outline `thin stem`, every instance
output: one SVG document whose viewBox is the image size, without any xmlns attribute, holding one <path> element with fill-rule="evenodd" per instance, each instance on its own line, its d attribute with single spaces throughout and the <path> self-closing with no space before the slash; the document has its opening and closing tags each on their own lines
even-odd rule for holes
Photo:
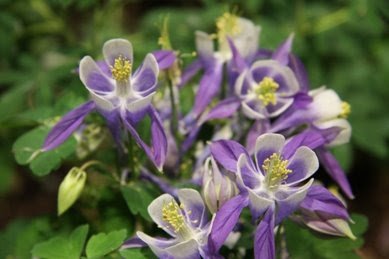
<svg viewBox="0 0 389 259">
<path fill-rule="evenodd" d="M 80 170 L 84 171 L 89 167 L 93 165 L 100 165 L 104 167 L 104 164 L 96 160 L 91 160 L 83 164 L 80 168 Z"/>
<path fill-rule="evenodd" d="M 178 116 L 176 104 L 176 100 L 174 90 L 174 86 L 172 80 L 170 79 L 168 74 L 166 74 L 168 79 L 167 78 L 170 96 L 171 106 L 172 114 L 171 125 L 170 125 L 172 133 L 175 138 L 177 145 L 178 149 L 180 146 L 180 139 L 178 129 Z"/>
</svg>

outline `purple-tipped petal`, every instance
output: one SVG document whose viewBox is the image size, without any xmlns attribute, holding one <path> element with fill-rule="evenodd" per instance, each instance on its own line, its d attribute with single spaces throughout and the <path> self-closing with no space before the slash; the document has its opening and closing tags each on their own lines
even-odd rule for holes
<svg viewBox="0 0 389 259">
<path fill-rule="evenodd" d="M 179 189 L 177 192 L 178 197 L 183 208 L 187 213 L 186 215 L 188 218 L 188 222 L 195 228 L 203 228 L 207 222 L 207 216 L 205 207 L 204 202 L 202 198 L 199 193 L 195 190 L 193 189 L 185 188 L 183 189 Z"/>
<path fill-rule="evenodd" d="M 80 126 L 86 115 L 93 111 L 97 107 L 93 101 L 90 101 L 83 104 L 72 110 L 62 117 L 62 118 L 51 130 L 47 136 L 44 142 L 42 149 L 43 151 L 47 151 L 55 148 L 60 145 Z"/>
<path fill-rule="evenodd" d="M 230 171 L 235 172 L 237 171 L 237 164 L 239 157 L 241 154 L 245 154 L 249 156 L 247 152 L 244 147 L 240 144 L 234 141 L 224 140 L 218 140 L 220 141 L 216 141 L 211 144 L 211 153 L 215 160 L 225 168 Z"/>
<path fill-rule="evenodd" d="M 157 50 L 159 51 L 155 51 L 151 54 L 153 54 L 158 64 L 160 70 L 166 69 L 171 67 L 174 63 L 176 60 L 176 54 L 173 52 L 175 51 L 167 50 Z"/>
<path fill-rule="evenodd" d="M 106 41 L 104 45 L 103 46 L 103 53 L 106 63 L 111 66 L 114 66 L 115 59 L 119 58 L 120 57 L 124 58 L 128 60 L 133 64 L 133 50 L 132 45 L 128 40 L 122 39 L 113 39 Z"/>
<path fill-rule="evenodd" d="M 131 238 L 124 241 L 124 242 L 120 248 L 121 250 L 124 249 L 135 248 L 139 248 L 147 246 L 147 244 L 138 237 L 136 236 Z"/>
<path fill-rule="evenodd" d="M 80 61 L 79 72 L 80 79 L 85 86 L 88 90 L 101 98 L 102 96 L 106 95 L 114 90 L 114 86 L 112 81 L 99 67 L 96 63 L 90 56 L 86 56 Z"/>
<path fill-rule="evenodd" d="M 295 185 L 307 179 L 315 173 L 319 167 L 319 162 L 317 157 L 314 151 L 309 148 L 304 146 L 298 148 L 294 155 L 291 158 L 287 167 L 289 169 L 292 171 L 288 176 L 286 183 L 289 185 Z"/>
<path fill-rule="evenodd" d="M 255 233 L 254 242 L 254 251 L 255 259 L 275 259 L 275 248 L 274 231 L 275 223 L 274 216 L 274 212 L 272 208 L 269 208 L 266 212 L 264 217 L 258 226 Z"/>
<path fill-rule="evenodd" d="M 314 149 L 321 146 L 325 144 L 325 140 L 322 135 L 318 132 L 313 130 L 306 130 L 294 136 L 290 139 L 289 139 L 284 147 L 282 154 L 284 159 L 290 159 L 297 149 L 302 146 L 306 146 L 312 149 Z"/>
<path fill-rule="evenodd" d="M 155 238 L 148 235 L 140 231 L 136 233 L 139 238 L 148 245 L 155 255 L 160 258 L 171 258 L 171 255 L 167 254 L 166 249 L 166 248 L 174 246 L 178 244 L 179 244 L 179 240 L 175 239 L 171 239 Z"/>
<path fill-rule="evenodd" d="M 285 137 L 279 134 L 266 134 L 258 137 L 256 141 L 254 153 L 257 167 L 260 170 L 262 170 L 262 166 L 265 160 L 270 157 L 273 153 L 279 153 L 281 150 L 285 142 Z"/>
<path fill-rule="evenodd" d="M 311 96 L 304 92 L 298 92 L 294 97 L 294 99 L 293 106 L 298 109 L 304 109 L 308 108 L 308 105 L 312 103 L 313 99 Z"/>
<path fill-rule="evenodd" d="M 147 96 L 151 94 L 155 89 L 157 85 L 158 79 L 159 69 L 158 64 L 155 58 L 152 54 L 147 54 L 141 66 L 137 69 L 132 78 L 131 82 L 133 89 L 143 96 Z"/>
<path fill-rule="evenodd" d="M 286 40 L 286 41 L 281 44 L 272 55 L 272 59 L 277 60 L 280 64 L 285 65 L 287 65 L 289 62 L 289 55 L 291 51 L 294 35 L 295 34 L 291 34 Z"/>
<path fill-rule="evenodd" d="M 216 214 L 208 241 L 209 252 L 212 254 L 217 254 L 217 253 L 238 221 L 242 210 L 248 205 L 248 200 L 246 196 L 238 195 L 227 202 L 222 206 Z"/>
<path fill-rule="evenodd" d="M 348 198 L 353 199 L 354 197 L 350 184 L 345 174 L 340 165 L 334 156 L 326 149 L 322 147 L 323 148 L 316 149 L 316 152 L 320 160 L 327 172 L 340 187 L 345 194 L 346 194 Z"/>
<path fill-rule="evenodd" d="M 212 64 L 206 69 L 204 74 L 201 79 L 199 85 L 195 99 L 194 108 L 193 110 L 196 116 L 200 115 L 207 107 L 215 96 L 217 95 L 220 90 L 220 88 L 222 77 L 222 69 L 223 67 L 221 62 L 212 62 Z"/>
</svg>

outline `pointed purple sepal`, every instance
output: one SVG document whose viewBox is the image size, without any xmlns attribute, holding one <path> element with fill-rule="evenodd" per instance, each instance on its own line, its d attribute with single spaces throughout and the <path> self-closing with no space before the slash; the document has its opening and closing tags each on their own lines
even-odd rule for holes
<svg viewBox="0 0 389 259">
<path fill-rule="evenodd" d="M 167 50 L 157 50 L 159 51 L 155 51 L 151 54 L 153 54 L 158 64 L 160 70 L 166 69 L 171 67 L 174 63 L 176 60 L 176 54 L 173 52 L 175 51 Z"/>
<path fill-rule="evenodd" d="M 239 219 L 241 212 L 248 204 L 248 200 L 247 196 L 238 195 L 226 202 L 219 210 L 216 214 L 208 241 L 208 246 L 210 254 L 217 254 L 219 250 L 235 226 Z"/>
<path fill-rule="evenodd" d="M 275 251 L 274 228 L 275 225 L 274 220 L 274 212 L 272 208 L 269 208 L 266 212 L 264 217 L 261 221 L 256 230 L 254 240 L 254 251 L 255 259 L 260 259 L 264 258 L 269 259 L 275 259 Z"/>
<path fill-rule="evenodd" d="M 214 159 L 226 169 L 230 171 L 235 172 L 237 171 L 237 166 L 238 160 L 241 154 L 246 154 L 248 158 L 249 156 L 245 148 L 240 144 L 234 141 L 226 140 L 218 140 L 220 141 L 216 141 L 211 144 L 211 152 Z"/>
<path fill-rule="evenodd" d="M 291 34 L 275 51 L 272 56 L 272 59 L 277 60 L 280 64 L 285 65 L 287 65 L 289 62 L 289 55 L 291 51 L 294 35 L 295 34 Z"/>
<path fill-rule="evenodd" d="M 86 115 L 87 115 L 96 108 L 95 104 L 92 100 L 83 104 L 72 110 L 62 117 L 62 118 L 51 130 L 47 136 L 44 142 L 42 149 L 43 151 L 47 151 L 55 148 L 60 145 L 80 126 Z"/>
<path fill-rule="evenodd" d="M 320 161 L 325 168 L 328 173 L 333 179 L 340 187 L 345 194 L 346 194 L 348 198 L 353 199 L 354 199 L 354 196 L 349 182 L 346 176 L 339 163 L 333 155 L 326 148 L 322 147 L 323 148 L 316 149 L 316 152 Z"/>
</svg>

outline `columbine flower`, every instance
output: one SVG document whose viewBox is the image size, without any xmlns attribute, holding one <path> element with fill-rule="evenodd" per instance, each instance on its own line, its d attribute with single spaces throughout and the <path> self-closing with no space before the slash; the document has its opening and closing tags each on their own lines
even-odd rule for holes
<svg viewBox="0 0 389 259">
<path fill-rule="evenodd" d="M 351 135 L 351 127 L 349 123 L 346 119 L 351 111 L 351 107 L 348 103 L 341 100 L 335 91 L 323 87 L 309 92 L 309 96 L 311 100 L 305 107 L 293 107 L 275 121 L 270 130 L 274 132 L 296 129 L 302 125 L 308 125 L 308 127 L 301 136 L 315 134 L 321 134 L 323 141 L 319 144 L 311 145 L 304 140 L 305 144 L 308 145 L 315 150 L 322 164 L 330 175 L 339 185 L 344 193 L 350 198 L 354 197 L 349 183 L 342 169 L 337 161 L 327 148 L 349 142 Z"/>
<path fill-rule="evenodd" d="M 208 208 L 211 213 L 216 213 L 223 204 L 238 194 L 238 190 L 236 185 L 234 181 L 225 173 L 223 174 L 220 170 L 214 159 L 211 157 L 206 160 L 203 169 L 203 182 L 202 186 L 203 194 L 204 199 Z"/>
<path fill-rule="evenodd" d="M 247 72 L 240 75 L 236 82 L 235 89 L 236 94 L 241 98 L 243 111 L 246 116 L 253 119 L 261 119 L 278 116 L 293 104 L 293 97 L 299 90 L 299 84 L 294 74 L 290 68 L 282 65 L 278 62 L 273 60 L 256 61 Z"/>
<path fill-rule="evenodd" d="M 208 221 L 206 209 L 203 201 L 200 195 L 196 190 L 190 189 L 181 189 L 177 191 L 180 204 L 169 194 L 164 194 L 155 199 L 148 207 L 149 214 L 156 224 L 174 239 L 154 238 L 142 232 L 138 231 L 137 236 L 148 245 L 155 254 L 160 258 L 200 258 L 200 256 L 207 259 L 207 249 L 208 237 L 211 225 Z"/>
<path fill-rule="evenodd" d="M 84 57 L 80 62 L 79 72 L 81 80 L 90 94 L 92 100 L 82 105 L 65 115 L 57 125 L 52 130 L 47 137 L 42 150 L 49 150 L 54 148 L 62 143 L 70 136 L 72 132 L 78 128 L 87 114 L 94 110 L 96 110 L 104 116 L 107 121 L 110 130 L 117 144 L 122 147 L 121 132 L 121 124 L 126 127 L 139 145 L 143 148 L 150 159 L 161 170 L 165 159 L 167 146 L 166 137 L 157 112 L 150 104 L 158 83 L 157 79 L 159 71 L 158 63 L 152 54 L 148 54 L 140 67 L 133 74 L 133 55 L 132 46 L 129 41 L 122 39 L 114 39 L 106 42 L 103 47 L 103 54 L 106 61 L 98 64 L 89 56 Z M 147 115 L 151 118 L 152 147 L 149 147 L 140 137 L 135 129 L 135 125 Z"/>
<path fill-rule="evenodd" d="M 222 140 L 213 143 L 211 147 L 212 154 L 216 161 L 228 170 L 235 171 L 237 176 L 237 183 L 241 194 L 233 198 L 224 205 L 216 215 L 212 230 L 210 251 L 218 251 L 225 239 L 236 223 L 242 209 L 248 204 L 254 221 L 264 217 L 257 229 L 254 242 L 256 258 L 274 258 L 274 252 L 269 253 L 272 249 L 265 251 L 265 247 L 274 246 L 273 228 L 297 209 L 307 192 L 313 181 L 312 179 L 302 186 L 300 184 L 311 176 L 318 168 L 319 164 L 315 153 L 307 147 L 285 145 L 285 138 L 278 134 L 265 134 L 257 138 L 255 146 L 254 161 L 252 161 L 244 147 L 233 141 Z"/>
</svg>

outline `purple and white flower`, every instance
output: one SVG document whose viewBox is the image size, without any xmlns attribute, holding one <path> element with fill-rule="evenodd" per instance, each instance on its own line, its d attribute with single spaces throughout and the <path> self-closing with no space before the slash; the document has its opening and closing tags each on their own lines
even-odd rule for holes
<svg viewBox="0 0 389 259">
<path fill-rule="evenodd" d="M 81 80 L 90 94 L 92 100 L 71 111 L 63 117 L 59 123 L 51 130 L 44 143 L 43 149 L 44 151 L 52 149 L 64 142 L 80 125 L 87 114 L 94 110 L 96 110 L 105 117 L 109 128 L 115 140 L 119 147 L 123 148 L 121 127 L 124 125 L 134 138 L 138 144 L 142 147 L 152 162 L 161 170 L 165 160 L 167 147 L 167 142 L 165 133 L 158 114 L 154 108 L 150 104 L 157 87 L 159 68 L 156 58 L 152 54 L 148 54 L 140 67 L 133 74 L 133 50 L 130 42 L 123 39 L 114 39 L 106 42 L 103 47 L 103 54 L 106 61 L 96 63 L 90 56 L 86 56 L 80 62 L 79 73 Z M 151 118 L 151 132 L 152 138 L 150 147 L 141 139 L 135 128 L 136 124 L 147 115 Z M 162 59 L 165 64 L 167 59 Z"/>
<path fill-rule="evenodd" d="M 257 258 L 263 255 L 273 254 L 270 258 L 274 258 L 274 253 L 269 253 L 269 249 L 274 246 L 273 228 L 270 226 L 276 226 L 285 218 L 297 210 L 300 204 L 304 199 L 314 179 L 302 184 L 319 168 L 319 162 L 314 152 L 306 146 L 285 145 L 285 139 L 282 135 L 269 133 L 258 137 L 255 144 L 254 162 L 250 157 L 244 147 L 233 141 L 222 140 L 213 143 L 211 147 L 212 154 L 216 161 L 228 170 L 236 172 L 237 184 L 240 191 L 239 195 L 226 202 L 216 215 L 210 238 L 210 251 L 218 251 L 225 239 L 227 234 L 232 230 L 236 223 L 244 206 L 249 205 L 254 222 L 265 215 L 257 229 L 255 239 L 255 253 Z M 226 218 L 230 219 L 227 223 Z"/>
<path fill-rule="evenodd" d="M 149 214 L 155 223 L 173 238 L 172 239 L 160 238 L 154 238 L 142 232 L 138 231 L 137 236 L 150 247 L 153 252 L 160 258 L 201 258 L 199 257 L 208 258 L 208 236 L 211 228 L 211 224 L 208 220 L 206 208 L 200 195 L 196 190 L 190 189 L 179 189 L 177 194 L 180 204 L 169 194 L 164 194 L 155 199 L 148 207 Z"/>
</svg>

